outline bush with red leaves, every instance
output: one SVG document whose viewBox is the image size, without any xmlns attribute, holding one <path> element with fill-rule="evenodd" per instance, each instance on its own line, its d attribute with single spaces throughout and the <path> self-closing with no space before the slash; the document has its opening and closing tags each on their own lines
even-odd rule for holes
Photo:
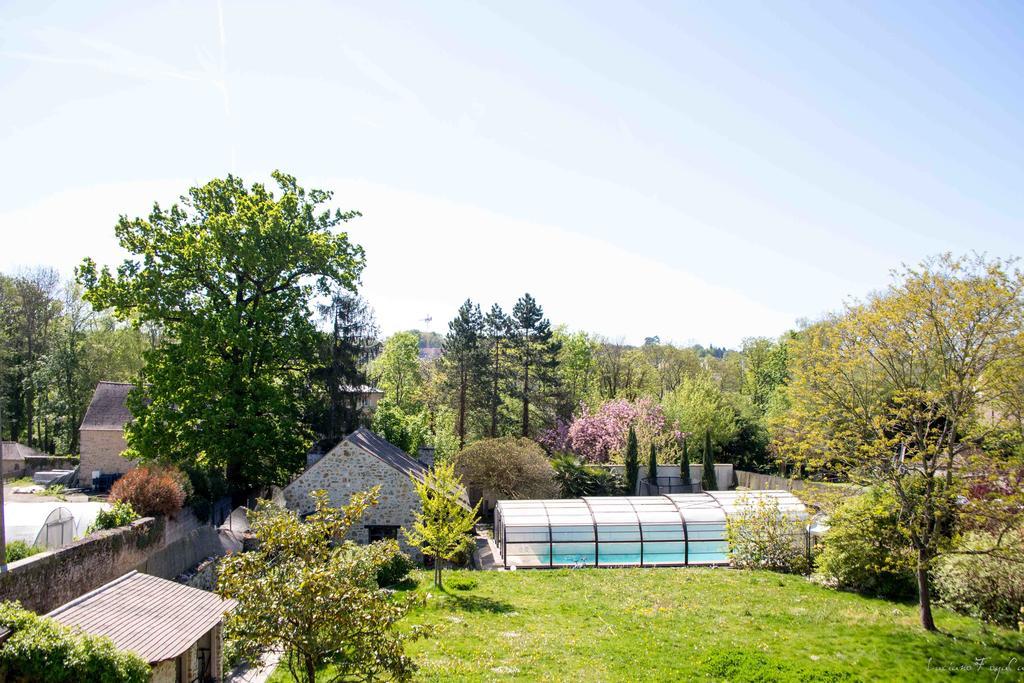
<svg viewBox="0 0 1024 683">
<path fill-rule="evenodd" d="M 171 516 L 182 508 L 186 498 L 186 493 L 182 483 L 183 475 L 175 469 L 153 466 L 141 466 L 129 471 L 114 483 L 110 493 L 110 501 L 125 501 L 131 504 L 134 510 L 142 516 L 166 515 Z"/>
</svg>

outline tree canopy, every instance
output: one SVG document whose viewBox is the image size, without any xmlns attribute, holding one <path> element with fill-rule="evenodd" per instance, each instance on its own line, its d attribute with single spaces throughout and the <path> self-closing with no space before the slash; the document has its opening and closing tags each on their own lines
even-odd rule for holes
<svg viewBox="0 0 1024 683">
<path fill-rule="evenodd" d="M 114 230 L 120 245 L 131 255 L 114 272 L 86 258 L 78 269 L 87 300 L 97 308 L 113 308 L 119 317 L 149 323 L 160 328 L 165 341 L 147 352 L 139 389 L 129 397 L 134 419 L 126 431 L 132 454 L 223 473 L 236 495 L 260 484 L 279 483 L 300 466 L 312 435 L 302 415 L 306 365 L 316 354 L 316 338 L 309 305 L 314 294 L 328 295 L 333 287 L 354 288 L 364 262 L 363 251 L 335 228 L 360 214 L 323 208 L 332 198 L 328 191 L 303 189 L 292 176 L 274 172 L 280 197 L 258 183 L 246 187 L 240 178 L 230 176 L 195 187 L 168 209 L 155 205 L 148 218 L 121 218 Z"/>
</svg>

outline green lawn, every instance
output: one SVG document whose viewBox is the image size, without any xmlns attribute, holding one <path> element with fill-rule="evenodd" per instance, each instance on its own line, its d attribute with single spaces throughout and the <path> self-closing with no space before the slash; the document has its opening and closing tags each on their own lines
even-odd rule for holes
<svg viewBox="0 0 1024 683">
<path fill-rule="evenodd" d="M 1011 666 L 997 680 L 1024 680 L 1024 635 L 938 610 L 936 616 L 942 634 L 926 634 L 917 625 L 916 606 L 842 593 L 819 587 L 798 576 L 719 569 L 674 569 L 603 569 L 500 572 L 446 572 L 446 592 L 435 591 L 426 573 L 418 573 L 416 592 L 426 600 L 406 621 L 426 626 L 429 636 L 411 644 L 409 650 L 420 666 L 419 680 L 518 680 L 657 681 L 697 679 L 731 681 L 906 680 L 996 680 L 990 665 Z M 289 680 L 281 670 L 273 680 Z M 984 657 L 985 665 L 979 670 L 975 663 Z"/>
</svg>

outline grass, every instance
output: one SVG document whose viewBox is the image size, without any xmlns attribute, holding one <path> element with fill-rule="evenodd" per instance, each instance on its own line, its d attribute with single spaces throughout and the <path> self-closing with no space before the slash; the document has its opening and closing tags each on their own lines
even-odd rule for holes
<svg viewBox="0 0 1024 683">
<path fill-rule="evenodd" d="M 418 681 L 522 680 L 655 681 L 672 680 L 769 681 L 944 680 L 953 675 L 972 680 L 1021 680 L 1024 672 L 1024 635 L 941 610 L 935 611 L 941 634 L 927 634 L 918 627 L 916 606 L 833 591 L 799 577 L 760 572 L 690 568 L 686 569 L 601 569 L 500 572 L 446 572 L 446 591 L 437 592 L 426 573 L 417 573 L 418 586 L 410 591 L 422 602 L 406 619 L 406 623 L 424 625 L 429 636 L 411 643 L 407 650 L 419 663 Z M 272 681 L 290 680 L 282 668 Z M 998 676 L 991 666 L 1011 666 Z"/>
<path fill-rule="evenodd" d="M 11 479 L 4 482 L 4 486 L 14 487 L 18 487 L 31 486 L 35 484 L 32 478 L 26 476 L 24 477 L 20 477 L 15 479 Z"/>
</svg>

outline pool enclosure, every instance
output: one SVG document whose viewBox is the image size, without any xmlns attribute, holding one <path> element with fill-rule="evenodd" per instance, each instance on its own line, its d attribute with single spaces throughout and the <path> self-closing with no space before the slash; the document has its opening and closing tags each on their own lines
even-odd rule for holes
<svg viewBox="0 0 1024 683">
<path fill-rule="evenodd" d="M 495 541 L 505 567 L 646 566 L 716 565 L 728 563 L 728 546 L 726 538 L 726 519 L 740 508 L 767 498 L 776 499 L 780 513 L 793 519 L 808 520 L 806 508 L 795 496 L 785 491 L 711 491 L 702 493 L 633 497 L 593 497 L 558 500 L 505 500 L 497 502 L 494 525 Z"/>
</svg>

